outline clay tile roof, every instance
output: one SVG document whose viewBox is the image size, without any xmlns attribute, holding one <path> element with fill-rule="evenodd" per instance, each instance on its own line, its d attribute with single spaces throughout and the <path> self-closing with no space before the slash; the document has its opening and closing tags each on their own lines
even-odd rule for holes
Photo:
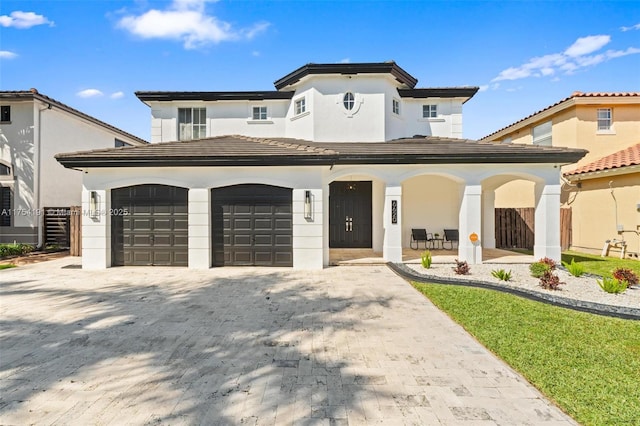
<svg viewBox="0 0 640 426">
<path fill-rule="evenodd" d="M 635 97 L 640 96 L 640 92 L 590 92 L 584 93 L 579 91 L 575 91 L 569 96 L 553 104 L 531 114 L 484 137 L 478 140 L 486 140 L 494 135 L 518 124 L 526 120 L 575 98 L 587 98 L 610 97 Z"/>
<path fill-rule="evenodd" d="M 640 165 L 640 143 L 635 145 L 601 158 L 593 162 L 584 165 L 564 174 L 566 176 L 572 176 L 580 174 L 614 169 L 636 165 Z"/>
</svg>

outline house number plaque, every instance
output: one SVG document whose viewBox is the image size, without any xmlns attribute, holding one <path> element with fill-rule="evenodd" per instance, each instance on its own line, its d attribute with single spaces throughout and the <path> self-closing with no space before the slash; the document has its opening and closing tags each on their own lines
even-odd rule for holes
<svg viewBox="0 0 640 426">
<path fill-rule="evenodd" d="M 398 223 L 397 212 L 397 200 L 391 200 L 391 220 L 392 224 L 396 224 Z"/>
</svg>

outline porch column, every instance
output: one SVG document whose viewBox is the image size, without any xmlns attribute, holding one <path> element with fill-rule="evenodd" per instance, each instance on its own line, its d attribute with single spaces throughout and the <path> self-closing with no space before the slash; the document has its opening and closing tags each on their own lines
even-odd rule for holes
<svg viewBox="0 0 640 426">
<path fill-rule="evenodd" d="M 561 186 L 556 184 L 536 184 L 535 188 L 536 202 L 535 212 L 534 251 L 534 257 L 537 259 L 548 257 L 560 263 L 561 257 L 560 224 L 560 205 Z"/>
<path fill-rule="evenodd" d="M 93 270 L 105 269 L 111 266 L 111 224 L 109 212 L 111 207 L 110 190 L 89 190 L 83 186 L 82 195 L 82 209 L 81 213 L 82 233 L 82 269 Z M 91 204 L 91 192 L 95 193 L 94 199 L 96 204 Z"/>
<path fill-rule="evenodd" d="M 482 232 L 482 185 L 465 185 L 459 215 L 459 240 L 458 259 L 461 261 L 466 261 L 470 264 L 478 264 L 482 263 L 482 245 L 483 241 Z M 470 241 L 469 236 L 473 233 L 478 234 L 479 240 L 474 244 Z"/>
<path fill-rule="evenodd" d="M 482 247 L 487 248 L 494 249 L 496 248 L 495 229 L 495 190 L 485 190 L 482 195 L 483 211 L 482 221 L 483 221 L 482 235 L 483 235 Z"/>
<path fill-rule="evenodd" d="M 188 192 L 188 265 L 189 269 L 209 269 L 212 263 L 211 242 L 211 201 L 210 197 L 211 191 L 205 188 L 191 188 Z"/>
<path fill-rule="evenodd" d="M 383 220 L 384 231 L 383 250 L 383 257 L 385 261 L 398 263 L 402 262 L 402 225 L 401 221 L 402 213 L 401 208 L 402 192 L 402 188 L 399 184 L 398 186 L 386 186 L 385 190 L 385 194 Z"/>
</svg>

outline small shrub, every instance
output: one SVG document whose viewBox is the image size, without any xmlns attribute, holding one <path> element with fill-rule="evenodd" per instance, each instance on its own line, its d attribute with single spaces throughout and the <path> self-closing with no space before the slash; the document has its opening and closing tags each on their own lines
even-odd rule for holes
<svg viewBox="0 0 640 426">
<path fill-rule="evenodd" d="M 510 280 L 512 275 L 512 271 L 508 271 L 508 272 L 503 269 L 500 269 L 496 270 L 492 270 L 492 275 L 500 280 L 504 281 L 508 281 Z"/>
<path fill-rule="evenodd" d="M 432 256 L 430 250 L 426 250 L 422 253 L 421 258 L 421 262 L 422 266 L 426 269 L 429 269 L 432 263 Z"/>
<path fill-rule="evenodd" d="M 614 278 L 620 281 L 626 281 L 630 287 L 630 285 L 638 285 L 639 281 L 638 275 L 630 269 L 626 268 L 619 267 L 614 270 L 612 274 Z"/>
<path fill-rule="evenodd" d="M 34 250 L 34 246 L 27 244 L 0 244 L 0 258 L 10 256 L 22 255 L 30 252 Z"/>
<path fill-rule="evenodd" d="M 541 278 L 546 272 L 550 272 L 552 270 L 551 269 L 548 264 L 540 262 L 533 262 L 529 267 L 532 276 L 536 278 Z"/>
<path fill-rule="evenodd" d="M 546 257 L 541 259 L 537 262 L 542 263 L 548 265 L 550 270 L 555 270 L 557 265 L 555 261 L 556 260 L 554 260 L 550 258 Z"/>
<path fill-rule="evenodd" d="M 570 274 L 576 277 L 579 277 L 584 274 L 585 270 L 584 266 L 580 263 L 575 263 L 575 259 L 573 258 L 572 257 L 571 262 L 572 263 L 562 262 L 563 266 L 567 269 Z"/>
<path fill-rule="evenodd" d="M 628 282 L 619 280 L 615 278 L 604 277 L 602 280 L 596 280 L 598 284 L 605 292 L 610 293 L 616 294 L 624 292 L 628 286 Z"/>
<path fill-rule="evenodd" d="M 550 290 L 558 290 L 559 286 L 564 283 L 560 281 L 559 277 L 550 270 L 547 270 L 540 278 L 540 285 L 544 288 Z"/>
<path fill-rule="evenodd" d="M 469 274 L 470 270 L 470 267 L 466 261 L 460 261 L 457 259 L 455 259 L 456 265 L 457 266 L 453 268 L 455 273 L 459 275 L 465 275 Z"/>
</svg>

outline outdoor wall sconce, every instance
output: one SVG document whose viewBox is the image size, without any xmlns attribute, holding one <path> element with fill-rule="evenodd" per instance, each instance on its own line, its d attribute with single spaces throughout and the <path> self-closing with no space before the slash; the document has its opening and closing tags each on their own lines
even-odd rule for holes
<svg viewBox="0 0 640 426">
<path fill-rule="evenodd" d="M 91 218 L 97 218 L 98 214 L 98 196 L 96 191 L 91 191 L 90 193 L 89 214 Z"/>
<path fill-rule="evenodd" d="M 304 217 L 307 221 L 312 219 L 312 212 L 311 195 L 311 191 L 309 190 L 305 190 L 304 207 Z"/>
</svg>

